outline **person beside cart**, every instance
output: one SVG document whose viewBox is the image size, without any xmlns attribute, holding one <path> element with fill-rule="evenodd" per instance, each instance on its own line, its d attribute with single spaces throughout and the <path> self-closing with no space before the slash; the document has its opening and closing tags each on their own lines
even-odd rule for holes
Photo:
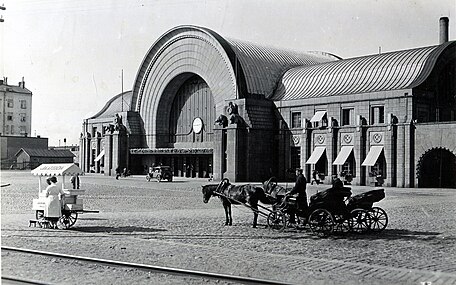
<svg viewBox="0 0 456 285">
<path fill-rule="evenodd" d="M 77 173 L 73 175 L 70 180 L 72 184 L 74 190 L 75 189 L 79 189 L 80 187 L 80 179 L 78 174 Z"/>
<path fill-rule="evenodd" d="M 64 195 L 64 194 L 63 190 L 56 185 L 58 179 L 54 176 L 47 179 L 46 180 L 49 186 L 45 189 L 46 200 L 45 204 L 44 215 L 47 218 L 59 218 L 61 215 L 61 210 L 62 206 L 61 204 L 60 197 Z"/>
<path fill-rule="evenodd" d="M 308 206 L 307 202 L 306 187 L 307 180 L 303 174 L 303 170 L 297 167 L 296 172 L 296 176 L 297 176 L 295 185 L 291 191 L 286 194 L 287 196 L 296 195 L 297 210 L 303 211 L 306 210 Z M 295 222 L 295 213 L 290 214 L 290 223 L 294 224 Z"/>
</svg>

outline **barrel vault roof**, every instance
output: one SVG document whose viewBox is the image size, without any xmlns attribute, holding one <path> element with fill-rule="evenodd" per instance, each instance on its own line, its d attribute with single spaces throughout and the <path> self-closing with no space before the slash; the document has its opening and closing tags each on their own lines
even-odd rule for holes
<svg viewBox="0 0 456 285">
<path fill-rule="evenodd" d="M 359 94 L 363 93 L 412 88 L 422 83 L 430 74 L 440 54 L 448 47 L 456 42 L 449 42 L 442 45 L 418 48 L 386 53 L 353 58 L 308 66 L 295 67 L 285 73 L 275 93 L 271 99 L 275 101 L 323 97 L 336 95 Z"/>
<path fill-rule="evenodd" d="M 130 109 L 130 107 L 132 96 L 132 92 L 130 91 L 126 91 L 115 96 L 108 101 L 105 105 L 98 113 L 88 119 L 104 118 L 108 118 L 112 117 L 117 113 L 122 112 L 122 110 L 126 111 Z"/>
</svg>

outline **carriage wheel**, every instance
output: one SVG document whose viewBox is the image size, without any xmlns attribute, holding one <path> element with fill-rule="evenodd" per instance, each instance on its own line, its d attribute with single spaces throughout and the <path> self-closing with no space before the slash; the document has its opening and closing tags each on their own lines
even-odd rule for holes
<svg viewBox="0 0 456 285">
<path fill-rule="evenodd" d="M 59 227 L 62 228 L 67 229 L 74 225 L 76 223 L 78 216 L 78 212 L 68 211 L 67 212 L 63 212 L 61 217 L 59 219 L 58 224 L 59 222 Z"/>
<path fill-rule="evenodd" d="M 369 212 L 371 220 L 370 226 L 370 230 L 371 230 L 375 232 L 379 232 L 385 229 L 388 223 L 388 218 L 386 213 L 382 208 L 376 207 L 372 207 L 372 208 Z"/>
<path fill-rule="evenodd" d="M 149 183 L 151 179 L 149 175 L 147 175 L 146 178 L 146 179 Z"/>
<path fill-rule="evenodd" d="M 334 215 L 335 226 L 334 231 L 341 233 L 346 233 L 350 231 L 351 231 L 352 225 L 349 218 L 348 220 L 346 216 L 347 215 Z"/>
<path fill-rule="evenodd" d="M 364 233 L 369 230 L 371 222 L 371 218 L 369 212 L 363 209 L 355 209 L 350 212 L 351 215 L 350 220 L 351 226 L 351 230 L 356 233 Z"/>
<path fill-rule="evenodd" d="M 37 210 L 36 213 L 36 220 L 39 220 L 44 218 L 44 211 L 42 210 Z"/>
<path fill-rule="evenodd" d="M 161 180 L 161 175 L 158 174 L 156 178 L 158 181 L 159 183 Z"/>
<path fill-rule="evenodd" d="M 267 220 L 267 221 L 269 228 L 280 231 L 284 230 L 287 223 L 287 220 L 285 215 L 283 212 L 279 210 L 280 211 L 273 211 L 268 215 Z"/>
<path fill-rule="evenodd" d="M 330 212 L 324 209 L 318 209 L 314 211 L 313 211 L 309 218 L 308 222 L 311 230 L 315 234 L 322 237 L 327 236 L 333 232 L 334 228 L 334 220 Z"/>
</svg>

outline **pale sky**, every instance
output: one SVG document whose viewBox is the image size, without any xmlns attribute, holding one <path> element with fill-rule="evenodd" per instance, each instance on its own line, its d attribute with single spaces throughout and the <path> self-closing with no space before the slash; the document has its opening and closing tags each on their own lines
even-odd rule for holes
<svg viewBox="0 0 456 285">
<path fill-rule="evenodd" d="M 206 27 L 217 32 L 222 36 L 266 45 L 303 51 L 325 51 L 345 58 L 378 53 L 380 47 L 385 52 L 439 44 L 439 17 L 446 16 L 450 18 L 450 40 L 454 40 L 456 31 L 456 0 L 450 0 L 300 0 L 130 0 L 4 0 L 5 10 L 0 12 L 5 21 L 0 24 L 0 77 L 8 77 L 8 85 L 16 84 L 24 77 L 26 87 L 33 92 L 32 121 L 32 135 L 48 137 L 50 146 L 63 145 L 63 138 L 67 139 L 67 145 L 78 144 L 83 120 L 97 113 L 109 99 L 122 91 L 121 70 L 124 74 L 123 86 L 125 91 L 131 90 L 136 73 L 147 51 L 160 36 L 173 27 L 180 25 L 194 25 Z"/>
</svg>

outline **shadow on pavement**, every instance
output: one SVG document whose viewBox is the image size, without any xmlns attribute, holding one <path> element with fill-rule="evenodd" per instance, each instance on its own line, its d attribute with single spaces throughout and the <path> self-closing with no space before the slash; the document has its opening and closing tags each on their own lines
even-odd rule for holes
<svg viewBox="0 0 456 285">
<path fill-rule="evenodd" d="M 439 232 L 417 231 L 403 229 L 386 229 L 379 233 L 352 234 L 346 236 L 349 239 L 353 239 L 376 240 L 413 240 L 430 241 L 440 239 L 438 236 L 442 234 Z"/>
<path fill-rule="evenodd" d="M 97 226 L 89 227 L 91 226 L 87 226 L 85 227 L 77 227 L 70 229 L 73 231 L 81 232 L 94 233 L 147 233 L 162 232 L 167 231 L 166 229 L 150 228 L 131 226 L 118 227 L 106 226 Z"/>
</svg>

